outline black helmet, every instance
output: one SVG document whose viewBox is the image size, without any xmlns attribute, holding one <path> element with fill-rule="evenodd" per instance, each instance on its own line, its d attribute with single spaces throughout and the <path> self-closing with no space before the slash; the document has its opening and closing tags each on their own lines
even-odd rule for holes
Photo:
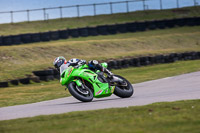
<svg viewBox="0 0 200 133">
<path fill-rule="evenodd" d="M 60 71 L 60 66 L 65 63 L 66 63 L 66 59 L 62 56 L 60 56 L 56 58 L 55 59 L 53 63 L 54 67 L 59 71 Z"/>
</svg>

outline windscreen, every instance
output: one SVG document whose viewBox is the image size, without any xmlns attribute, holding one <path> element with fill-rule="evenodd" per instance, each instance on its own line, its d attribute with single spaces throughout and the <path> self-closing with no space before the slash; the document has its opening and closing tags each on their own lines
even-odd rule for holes
<svg viewBox="0 0 200 133">
<path fill-rule="evenodd" d="M 69 67 L 69 63 L 61 65 L 60 70 L 60 74 L 61 76 L 63 72 Z"/>
</svg>

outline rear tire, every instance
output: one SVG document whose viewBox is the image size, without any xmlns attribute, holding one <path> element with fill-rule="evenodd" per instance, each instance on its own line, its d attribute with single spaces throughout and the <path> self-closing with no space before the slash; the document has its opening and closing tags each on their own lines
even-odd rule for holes
<svg viewBox="0 0 200 133">
<path fill-rule="evenodd" d="M 93 95 L 92 91 L 88 88 L 85 89 L 90 93 L 87 95 L 82 94 L 79 92 L 78 91 L 76 88 L 76 86 L 77 86 L 75 82 L 72 82 L 68 84 L 68 89 L 71 95 L 77 99 L 84 102 L 89 102 L 93 100 Z"/>
<path fill-rule="evenodd" d="M 127 98 L 132 96 L 134 92 L 133 86 L 132 86 L 130 82 L 121 76 L 117 75 L 114 75 L 117 77 L 124 80 L 127 84 L 127 87 L 123 86 L 116 86 L 114 92 L 114 94 L 122 98 Z"/>
</svg>

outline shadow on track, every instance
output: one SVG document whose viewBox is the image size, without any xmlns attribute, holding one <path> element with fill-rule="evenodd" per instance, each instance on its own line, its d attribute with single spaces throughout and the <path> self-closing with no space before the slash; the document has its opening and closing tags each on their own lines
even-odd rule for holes
<svg viewBox="0 0 200 133">
<path fill-rule="evenodd" d="M 83 104 L 81 105 L 86 104 L 90 104 L 100 102 L 111 101 L 119 99 L 123 99 L 119 97 L 120 98 L 106 99 L 95 99 L 94 101 L 88 102 L 80 102 L 82 101 L 68 103 L 56 104 L 52 104 L 55 105 L 72 105 Z"/>
</svg>

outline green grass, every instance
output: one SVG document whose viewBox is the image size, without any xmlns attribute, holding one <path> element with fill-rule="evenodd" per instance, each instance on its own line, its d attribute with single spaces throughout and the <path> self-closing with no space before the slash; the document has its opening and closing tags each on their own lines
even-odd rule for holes
<svg viewBox="0 0 200 133">
<path fill-rule="evenodd" d="M 100 110 L 91 111 L 75 112 L 63 114 L 55 115 L 43 116 L 39 116 L 31 118 L 27 118 L 19 119 L 14 120 L 0 121 L 0 131 L 7 133 L 44 133 L 80 133 L 118 133 L 199 133 L 200 125 L 200 116 L 199 112 L 200 108 L 199 100 L 189 100 L 187 101 L 182 101 L 174 102 L 156 103 L 144 106 L 139 106 L 123 108 L 106 109 Z"/>
<path fill-rule="evenodd" d="M 69 96 L 70 96 L 69 92 L 64 90 L 65 87 L 60 85 L 59 81 L 53 81 L 51 82 L 47 82 L 37 83 L 29 85 L 20 85 L 20 86 L 4 88 L 0 88 L 0 107 L 7 106 L 22 104 L 37 102 L 47 100 L 64 97 Z M 187 73 L 191 72 L 200 71 L 200 60 L 195 60 L 197 61 L 181 61 L 174 63 L 168 64 L 164 64 L 149 66 L 136 68 L 136 67 L 118 70 L 113 70 L 113 73 L 120 75 L 126 78 L 132 83 L 137 83 L 145 81 L 157 79 Z"/>
<path fill-rule="evenodd" d="M 26 22 L 11 24 L 1 24 L 0 27 L 0 35 L 10 35 L 26 33 L 34 33 L 38 32 L 51 31 L 60 29 L 73 28 L 91 26 L 101 25 L 108 24 L 121 23 L 137 21 L 151 20 L 162 19 L 178 18 L 183 17 L 187 17 L 200 16 L 200 6 L 195 6 L 197 7 L 187 7 L 179 9 L 177 9 L 161 10 L 163 11 L 157 10 L 140 11 L 128 13 L 124 13 L 109 15 L 101 15 L 93 17 L 94 16 L 89 16 L 78 18 L 65 18 L 61 20 L 59 19 L 45 21 Z"/>
<path fill-rule="evenodd" d="M 117 58 L 132 57 L 150 55 L 163 54 L 175 52 L 196 51 L 200 51 L 200 26 L 196 26 L 194 27 L 178 27 L 171 29 L 148 31 L 144 32 L 132 33 L 121 34 L 105 36 L 89 37 L 55 41 L 20 45 L 12 46 L 2 46 L 0 49 L 0 81 L 25 77 L 25 75 L 31 75 L 33 70 L 39 70 L 44 69 L 49 67 L 53 67 L 52 63 L 55 57 L 62 55 L 68 59 L 73 58 L 79 58 L 89 60 L 93 59 L 102 60 L 116 59 Z"/>
</svg>

